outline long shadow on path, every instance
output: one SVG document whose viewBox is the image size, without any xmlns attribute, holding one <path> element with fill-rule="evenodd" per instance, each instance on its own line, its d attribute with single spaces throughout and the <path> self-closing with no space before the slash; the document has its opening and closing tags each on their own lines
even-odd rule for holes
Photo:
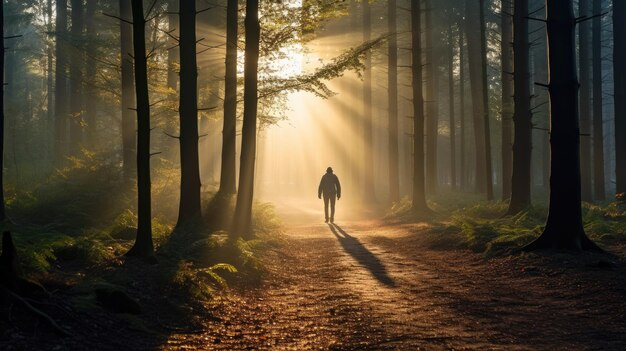
<svg viewBox="0 0 626 351">
<path fill-rule="evenodd" d="M 388 275 L 387 270 L 383 263 L 357 239 L 345 232 L 342 228 L 335 224 L 328 224 L 331 231 L 337 238 L 345 251 L 358 261 L 358 263 L 364 267 L 380 282 L 390 287 L 395 287 L 395 283 L 392 278 Z"/>
</svg>

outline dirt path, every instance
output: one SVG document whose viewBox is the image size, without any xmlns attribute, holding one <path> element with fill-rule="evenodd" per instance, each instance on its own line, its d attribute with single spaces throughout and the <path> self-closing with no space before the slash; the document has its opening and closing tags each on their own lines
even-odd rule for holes
<svg viewBox="0 0 626 351">
<path fill-rule="evenodd" d="M 610 270 L 586 267 L 595 257 L 548 256 L 523 257 L 519 256 L 485 260 L 481 255 L 462 251 L 438 251 L 426 249 L 419 239 L 420 232 L 426 229 L 418 225 L 385 227 L 373 220 L 340 222 L 336 225 L 316 224 L 301 225 L 287 220 L 286 241 L 281 247 L 268 253 L 264 259 L 270 271 L 263 285 L 257 289 L 238 293 L 214 307 L 217 320 L 209 322 L 205 333 L 172 335 L 165 349 L 191 348 L 230 350 L 261 349 L 284 350 L 548 350 L 626 350 L 626 285 L 623 265 L 619 264 Z"/>
</svg>

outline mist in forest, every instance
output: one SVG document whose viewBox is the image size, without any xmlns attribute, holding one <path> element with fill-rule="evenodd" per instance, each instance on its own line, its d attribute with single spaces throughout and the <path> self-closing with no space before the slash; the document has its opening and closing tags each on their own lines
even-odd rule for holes
<svg viewBox="0 0 626 351">
<path fill-rule="evenodd" d="M 0 349 L 34 350 L 211 349 L 483 349 L 487 348 L 626 349 L 623 299 L 626 222 L 626 1 L 616 0 L 44 0 L 2 1 L 0 5 L 2 101 L 0 108 L 0 225 L 3 239 L 0 260 Z"/>
</svg>

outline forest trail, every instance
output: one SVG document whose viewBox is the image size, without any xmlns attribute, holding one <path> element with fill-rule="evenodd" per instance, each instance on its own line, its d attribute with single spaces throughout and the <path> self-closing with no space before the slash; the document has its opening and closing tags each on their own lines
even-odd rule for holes
<svg viewBox="0 0 626 351">
<path fill-rule="evenodd" d="M 386 226 L 373 219 L 338 221 L 335 225 L 324 224 L 317 212 L 295 209 L 285 215 L 285 243 L 262 258 L 269 271 L 260 287 L 230 293 L 212 308 L 216 319 L 208 322 L 206 331 L 198 334 L 172 334 L 164 349 L 246 350 L 250 349 L 293 350 L 556 350 L 626 349 L 626 308 L 623 303 L 626 292 L 623 269 L 580 271 L 580 267 L 564 258 L 543 258 L 505 257 L 486 260 L 482 255 L 464 251 L 428 250 L 418 238 L 420 231 L 428 230 L 425 224 Z"/>
</svg>

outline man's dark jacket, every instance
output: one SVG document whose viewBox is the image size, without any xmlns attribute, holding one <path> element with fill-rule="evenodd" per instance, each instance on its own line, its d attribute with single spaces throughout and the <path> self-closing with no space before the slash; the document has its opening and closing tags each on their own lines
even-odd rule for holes
<svg viewBox="0 0 626 351">
<path fill-rule="evenodd" d="M 318 198 L 323 194 L 329 197 L 337 195 L 339 197 L 341 197 L 341 187 L 337 176 L 330 172 L 328 172 L 322 176 L 318 190 Z"/>
</svg>

